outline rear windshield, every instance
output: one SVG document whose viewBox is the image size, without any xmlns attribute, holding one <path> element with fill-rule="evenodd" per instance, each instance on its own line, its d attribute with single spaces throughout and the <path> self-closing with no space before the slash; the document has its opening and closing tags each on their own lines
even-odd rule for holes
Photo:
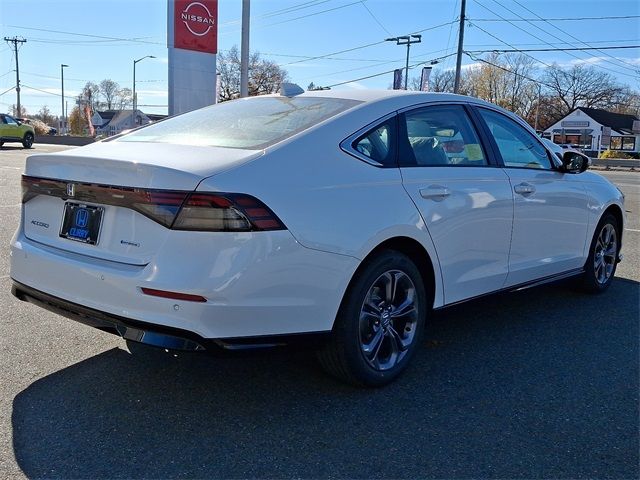
<svg viewBox="0 0 640 480">
<path fill-rule="evenodd" d="M 252 149 L 265 148 L 350 108 L 361 102 L 346 99 L 309 97 L 262 97 L 225 102 L 171 118 L 135 131 L 118 139 L 119 142 L 150 142 Z"/>
</svg>

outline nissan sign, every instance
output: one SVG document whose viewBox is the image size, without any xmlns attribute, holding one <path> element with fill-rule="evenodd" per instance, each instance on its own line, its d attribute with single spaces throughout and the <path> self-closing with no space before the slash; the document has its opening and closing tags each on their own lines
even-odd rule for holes
<svg viewBox="0 0 640 480">
<path fill-rule="evenodd" d="M 197 1 L 185 0 L 175 0 L 174 7 L 174 47 L 177 48 L 215 54 L 217 53 L 217 32 L 218 0 L 201 0 Z"/>
</svg>

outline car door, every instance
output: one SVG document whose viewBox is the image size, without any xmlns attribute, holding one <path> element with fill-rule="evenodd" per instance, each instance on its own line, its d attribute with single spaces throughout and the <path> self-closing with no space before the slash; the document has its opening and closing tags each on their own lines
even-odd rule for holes
<svg viewBox="0 0 640 480">
<path fill-rule="evenodd" d="M 401 113 L 399 121 L 399 161 L 404 187 L 420 211 L 436 248 L 444 287 L 445 303 L 449 304 L 500 289 L 504 284 L 508 271 L 508 256 L 512 230 L 513 200 L 509 180 L 505 172 L 490 160 L 469 117 L 468 112 L 462 104 L 443 104 L 419 108 Z"/>
<path fill-rule="evenodd" d="M 18 140 L 21 139 L 20 131 L 20 127 L 16 120 L 12 118 L 12 117 L 8 115 L 4 115 L 4 118 L 2 128 L 2 137 L 10 139 L 14 139 Z"/>
<path fill-rule="evenodd" d="M 0 139 L 6 138 L 9 135 L 7 134 L 8 128 L 7 130 L 6 116 L 0 114 Z"/>
<path fill-rule="evenodd" d="M 483 121 L 486 131 L 510 181 L 514 194 L 514 220 L 511 250 L 509 261 L 509 274 L 505 286 L 512 286 L 582 268 L 585 260 L 588 218 L 588 201 L 585 188 L 577 175 L 563 173 L 557 170 L 547 151 L 538 137 L 505 114 L 486 108 L 476 108 Z"/>
</svg>

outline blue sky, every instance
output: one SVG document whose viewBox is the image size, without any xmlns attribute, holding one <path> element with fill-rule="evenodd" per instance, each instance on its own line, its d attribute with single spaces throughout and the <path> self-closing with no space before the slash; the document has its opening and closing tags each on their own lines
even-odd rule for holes
<svg viewBox="0 0 640 480">
<path fill-rule="evenodd" d="M 167 96 L 166 0 L 0 0 L 0 32 L 2 37 L 22 36 L 28 40 L 19 50 L 22 90 L 21 100 L 31 114 L 46 104 L 54 114 L 60 114 L 60 63 L 71 65 L 65 71 L 65 92 L 70 106 L 85 82 L 111 78 L 123 86 L 132 87 L 132 60 L 149 54 L 158 57 L 140 62 L 136 68 L 138 103 L 144 111 L 166 114 Z M 411 47 L 411 63 L 428 61 L 456 52 L 458 25 L 454 22 L 459 16 L 460 0 L 251 0 L 251 49 L 278 63 L 289 72 L 291 80 L 305 88 L 312 81 L 319 85 L 345 84 L 334 88 L 387 88 L 391 82 L 391 73 L 366 79 L 361 78 L 405 66 L 405 48 L 383 40 L 388 37 L 423 31 L 422 43 Z M 631 0 L 467 0 L 468 23 L 465 32 L 465 50 L 483 50 L 511 48 L 533 48 L 640 45 L 640 1 Z M 621 50 L 558 52 L 530 52 L 541 66 L 555 62 L 565 66 L 586 62 L 613 75 L 621 82 L 640 90 L 640 48 Z M 241 0 L 219 0 L 219 48 L 224 50 L 240 43 Z M 14 57 L 8 44 L 0 43 L 0 95 L 15 84 Z M 7 111 L 15 101 L 14 90 L 0 96 L 0 111 Z M 633 15 L 637 18 L 598 20 L 555 20 L 565 18 Z M 455 58 L 451 57 L 438 63 L 438 68 L 454 68 Z M 550 21 L 525 22 L 521 19 L 538 19 L 537 15 Z M 349 49 L 355 50 L 322 58 L 314 58 Z M 465 56 L 462 65 L 471 65 L 474 61 Z"/>
</svg>

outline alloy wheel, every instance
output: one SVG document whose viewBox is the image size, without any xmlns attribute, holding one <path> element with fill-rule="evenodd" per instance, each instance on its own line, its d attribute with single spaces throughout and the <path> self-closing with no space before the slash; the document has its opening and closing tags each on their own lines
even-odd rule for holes
<svg viewBox="0 0 640 480">
<path fill-rule="evenodd" d="M 379 372 L 391 369 L 405 357 L 416 336 L 418 320 L 418 302 L 415 285 L 407 274 L 399 270 L 389 270 L 381 275 L 373 282 L 366 295 L 360 311 L 359 328 L 360 349 L 368 365 Z"/>
<path fill-rule="evenodd" d="M 594 254 L 594 272 L 597 283 L 600 285 L 605 285 L 614 272 L 617 252 L 617 234 L 613 225 L 607 222 L 603 227 L 599 234 L 595 245 Z"/>
</svg>

